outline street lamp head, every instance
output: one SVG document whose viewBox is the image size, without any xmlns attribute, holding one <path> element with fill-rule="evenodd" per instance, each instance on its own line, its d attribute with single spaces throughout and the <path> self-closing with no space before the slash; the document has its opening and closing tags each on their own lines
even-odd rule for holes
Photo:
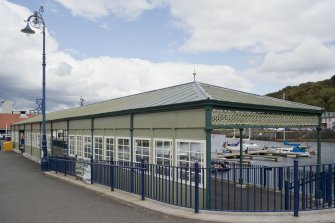
<svg viewBox="0 0 335 223">
<path fill-rule="evenodd" d="M 27 24 L 25 28 L 20 30 L 22 31 L 20 32 L 22 32 L 26 34 L 33 34 L 36 32 L 30 27 L 29 22 L 28 20 L 27 23 Z"/>
</svg>

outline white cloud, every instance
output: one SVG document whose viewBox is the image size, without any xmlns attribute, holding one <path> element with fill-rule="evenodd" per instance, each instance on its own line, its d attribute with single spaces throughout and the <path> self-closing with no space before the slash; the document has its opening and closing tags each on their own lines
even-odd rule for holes
<svg viewBox="0 0 335 223">
<path fill-rule="evenodd" d="M 80 60 L 73 57 L 67 52 L 58 49 L 57 43 L 47 31 L 46 35 L 47 49 L 46 83 L 47 91 L 47 110 L 50 111 L 79 105 L 80 95 L 86 99 L 86 104 L 141 92 L 193 81 L 193 64 L 172 62 L 155 63 L 145 60 L 134 58 L 90 57 Z M 42 69 L 41 65 L 42 37 L 39 32 L 28 38 L 19 31 L 25 26 L 24 20 L 32 13 L 25 8 L 6 1 L 0 1 L 0 24 L 0 33 L 2 40 L 0 47 L 0 87 L 1 91 L 0 100 L 7 99 L 15 101 L 15 109 L 30 109 L 35 108 L 35 99 L 41 98 Z M 197 80 L 211 84 L 243 90 L 250 91 L 252 86 L 245 78 L 237 76 L 234 69 L 223 65 L 215 65 L 196 64 Z"/>
<path fill-rule="evenodd" d="M 185 51 L 218 51 L 234 48 L 265 52 L 264 61 L 257 59 L 259 66 L 238 75 L 233 68 L 222 65 L 216 65 L 196 64 L 197 80 L 202 82 L 245 91 L 257 91 L 260 87 L 256 86 L 256 82 L 269 86 L 273 83 L 280 83 L 284 86 L 309 81 L 315 81 L 328 78 L 335 73 L 335 50 L 333 46 L 327 46 L 323 42 L 333 40 L 335 35 L 334 22 L 322 18 L 332 18 L 329 12 L 334 8 L 331 1 L 262 1 L 256 0 L 251 2 L 231 1 L 169 1 L 171 12 L 181 27 L 190 33 L 190 37 L 181 48 Z M 62 51 L 58 49 L 57 42 L 47 31 L 47 110 L 52 110 L 79 105 L 80 95 L 86 99 L 85 103 L 89 103 L 193 81 L 193 64 L 178 62 L 168 62 L 154 63 L 150 61 L 136 58 L 88 57 L 80 60 L 73 57 L 69 51 Z M 41 62 L 42 36 L 38 33 L 28 38 L 19 31 L 26 25 L 23 20 L 32 14 L 26 8 L 4 1 L 0 1 L 0 33 L 2 37 L 0 47 L 0 89 L 2 89 L 0 100 L 7 99 L 14 100 L 16 108 L 33 108 L 35 104 L 35 99 L 41 97 Z M 141 0 L 137 5 L 129 6 L 121 1 L 100 1 L 95 2 L 87 1 L 67 1 L 74 14 L 81 15 L 85 14 L 95 18 L 113 13 L 133 20 L 144 11 L 156 7 L 154 2 Z M 97 6 L 89 8 L 92 4 Z"/>
<path fill-rule="evenodd" d="M 225 51 L 229 49 L 234 49 L 245 50 L 251 52 L 265 53 L 271 51 L 276 52 L 286 50 L 290 50 L 297 47 L 304 38 L 309 37 L 316 38 L 323 42 L 335 41 L 335 24 L 332 19 L 334 13 L 335 1 L 331 0 L 297 0 L 293 1 L 289 0 L 255 0 L 251 1 L 239 0 L 212 0 L 208 1 L 198 0 L 159 0 L 155 1 L 151 0 L 100 0 L 94 1 L 84 0 L 56 0 L 61 4 L 70 10 L 75 15 L 93 19 L 107 16 L 111 13 L 131 20 L 135 19 L 145 11 L 164 6 L 169 7 L 171 13 L 174 18 L 174 23 L 190 35 L 180 47 L 180 50 L 190 52 L 215 51 Z"/>
<path fill-rule="evenodd" d="M 335 1 L 327 0 L 323 1 L 307 0 L 284 0 L 280 1 L 274 0 L 255 0 L 251 1 L 237 0 L 227 0 L 223 1 L 219 0 L 206 1 L 198 0 L 188 0 L 178 1 L 172 0 L 170 4 L 171 12 L 179 24 L 190 36 L 181 47 L 181 50 L 193 52 L 196 51 L 224 51 L 232 48 L 254 52 L 261 52 L 289 50 L 296 47 L 305 37 L 313 37 L 319 39 L 323 42 L 335 40 L 335 24 L 332 19 L 334 13 Z"/>
<path fill-rule="evenodd" d="M 265 72 L 289 72 L 294 71 L 298 73 L 313 72 L 321 72 L 330 70 L 335 68 L 335 51 L 327 47 L 318 40 L 314 38 L 308 38 L 299 45 L 294 50 L 287 52 L 277 53 L 271 52 L 266 55 L 263 63 L 260 68 L 260 71 Z"/>
<path fill-rule="evenodd" d="M 108 16 L 110 14 L 114 14 L 118 16 L 126 18 L 130 20 L 136 19 L 142 12 L 146 10 L 150 10 L 162 4 L 164 0 L 126 0 L 128 1 L 120 0 L 97 0 L 93 1 L 89 0 L 55 0 L 71 11 L 73 15 L 81 16 L 92 19 L 95 19 Z"/>
<path fill-rule="evenodd" d="M 109 24 L 105 22 L 104 22 L 99 26 L 103 29 L 106 30 L 110 30 L 111 29 Z"/>
<path fill-rule="evenodd" d="M 270 52 L 266 54 L 262 64 L 255 68 L 246 71 L 245 76 L 252 77 L 259 81 L 264 81 L 269 84 L 274 83 L 281 84 L 283 88 L 288 85 L 297 85 L 297 84 L 309 81 L 317 81 L 330 78 L 335 72 L 335 49 L 326 47 L 325 45 L 315 38 L 307 38 L 299 44 L 296 48 L 290 51 L 278 52 Z"/>
<path fill-rule="evenodd" d="M 149 61 L 133 58 L 135 59 L 103 57 L 97 58 L 90 58 L 79 61 L 74 61 L 71 65 L 72 69 L 71 76 L 61 77 L 53 77 L 52 82 L 55 88 L 62 85 L 62 89 L 72 96 L 80 95 L 89 101 L 99 101 L 156 89 L 193 81 L 192 69 L 194 64 L 177 63 L 173 62 L 157 63 L 153 63 Z M 234 70 L 226 66 L 214 66 L 199 64 L 197 66 L 197 80 L 212 84 L 250 91 L 251 87 L 248 81 L 243 78 L 237 76 Z"/>
</svg>

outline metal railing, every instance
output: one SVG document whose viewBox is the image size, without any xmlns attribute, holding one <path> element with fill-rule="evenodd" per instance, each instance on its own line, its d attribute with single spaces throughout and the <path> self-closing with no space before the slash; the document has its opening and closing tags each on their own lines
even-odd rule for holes
<svg viewBox="0 0 335 223">
<path fill-rule="evenodd" d="M 201 210 L 257 212 L 293 212 L 296 217 L 300 211 L 334 208 L 335 180 L 335 164 L 298 166 L 298 162 L 296 159 L 293 166 L 281 167 L 247 166 L 240 167 L 234 164 L 228 165 L 223 168 L 202 168 L 196 163 L 191 167 L 158 166 L 153 164 L 124 162 L 114 161 L 98 161 L 91 159 L 85 161 L 67 157 L 49 157 L 49 169 L 58 173 L 73 176 L 77 179 L 82 178 L 88 183 L 95 183 L 111 187 L 111 190 L 118 189 L 139 195 L 144 199 L 145 197 L 173 205 L 191 208 L 197 213 Z M 85 174 L 90 176 L 84 177 L 83 170 Z"/>
</svg>

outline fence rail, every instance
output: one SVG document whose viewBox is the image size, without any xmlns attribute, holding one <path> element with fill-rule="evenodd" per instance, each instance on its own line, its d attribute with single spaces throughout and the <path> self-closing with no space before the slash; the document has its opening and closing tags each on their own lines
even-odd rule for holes
<svg viewBox="0 0 335 223">
<path fill-rule="evenodd" d="M 118 189 L 140 195 L 144 200 L 145 197 L 173 205 L 191 208 L 197 213 L 201 210 L 257 212 L 276 212 L 293 211 L 296 217 L 300 211 L 334 208 L 335 180 L 335 164 L 299 166 L 296 159 L 293 166 L 281 167 L 249 166 L 238 166 L 232 163 L 222 168 L 200 168 L 196 162 L 193 167 L 158 166 L 153 164 L 137 163 L 113 161 L 79 160 L 67 157 L 49 157 L 49 169 L 55 172 L 73 176 L 77 179 L 81 178 L 87 183 L 95 183 L 111 187 L 111 190 Z"/>
</svg>

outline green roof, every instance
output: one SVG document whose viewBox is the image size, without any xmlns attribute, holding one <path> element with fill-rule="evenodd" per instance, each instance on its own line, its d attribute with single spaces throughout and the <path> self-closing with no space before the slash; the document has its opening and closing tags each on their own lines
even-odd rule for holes
<svg viewBox="0 0 335 223">
<path fill-rule="evenodd" d="M 302 112 L 319 113 L 324 109 L 317 107 L 278 99 L 270 97 L 262 96 L 211 85 L 198 82 L 192 82 L 184 84 L 132 95 L 92 104 L 48 113 L 45 118 L 48 120 L 58 120 L 70 118 L 89 116 L 108 113 L 127 111 L 148 110 L 165 106 L 180 106 L 181 109 L 185 103 L 194 104 L 205 101 L 219 103 L 223 106 L 226 104 L 230 107 L 234 106 L 259 109 L 264 108 L 277 110 Z M 37 122 L 41 122 L 42 116 L 38 116 L 21 122 L 19 124 Z"/>
</svg>

